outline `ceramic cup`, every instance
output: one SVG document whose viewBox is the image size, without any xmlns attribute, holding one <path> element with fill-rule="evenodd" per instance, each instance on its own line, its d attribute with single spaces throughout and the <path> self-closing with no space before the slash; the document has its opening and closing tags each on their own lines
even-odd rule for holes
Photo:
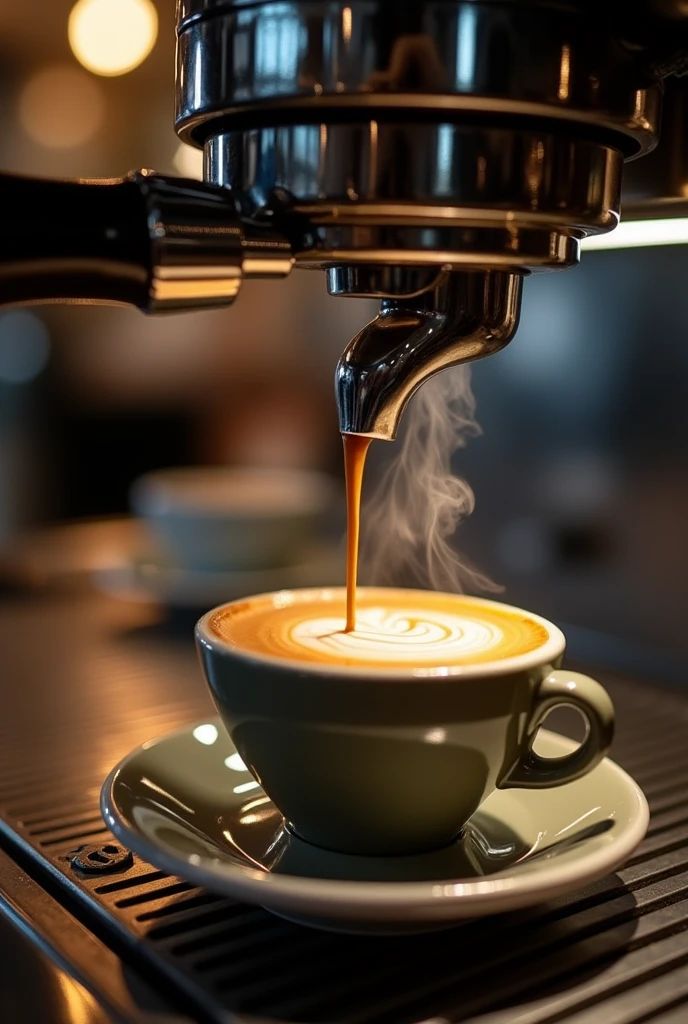
<svg viewBox="0 0 688 1024">
<path fill-rule="evenodd" d="M 289 827 L 306 841 L 333 851 L 366 855 L 405 855 L 443 847 L 452 842 L 481 803 L 496 789 L 557 787 L 582 776 L 600 762 L 612 741 L 614 710 L 606 690 L 590 677 L 560 667 L 566 640 L 558 627 L 536 615 L 490 601 L 480 601 L 537 621 L 547 629 L 547 640 L 534 651 L 493 662 L 419 669 L 412 664 L 382 669 L 300 662 L 249 652 L 222 640 L 210 625 L 218 608 L 202 617 L 196 628 L 197 647 L 214 702 L 242 759 L 285 818 Z M 563 704 L 577 708 L 587 723 L 587 735 L 580 747 L 563 757 L 543 758 L 533 748 L 537 731 L 550 710 Z M 313 601 L 314 590 L 288 592 L 290 602 Z M 324 604 L 342 591 L 320 591 Z M 285 599 L 285 591 L 270 596 L 277 608 Z M 450 603 L 462 600 L 455 595 L 446 595 Z"/>
<path fill-rule="evenodd" d="M 209 570 L 252 570 L 292 564 L 302 557 L 303 549 L 323 528 L 335 494 L 333 482 L 323 474 L 303 470 L 217 467 L 191 467 L 156 471 L 139 478 L 132 486 L 130 501 L 133 511 L 145 521 L 163 553 L 174 564 L 188 569 Z"/>
</svg>

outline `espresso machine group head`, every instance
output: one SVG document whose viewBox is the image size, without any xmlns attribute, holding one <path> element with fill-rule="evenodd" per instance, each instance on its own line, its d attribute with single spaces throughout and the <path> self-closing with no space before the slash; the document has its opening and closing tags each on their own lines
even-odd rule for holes
<svg viewBox="0 0 688 1024">
<path fill-rule="evenodd" d="M 131 300 L 143 308 L 198 308 L 233 301 L 244 276 L 280 277 L 295 267 L 323 269 L 331 295 L 378 297 L 381 311 L 349 344 L 336 369 L 336 390 L 341 430 L 392 439 L 408 398 L 425 379 L 447 366 L 493 353 L 509 342 L 518 325 L 523 277 L 533 272 L 570 268 L 578 262 L 581 238 L 611 230 L 618 224 L 623 164 L 652 150 L 658 138 L 664 78 L 688 70 L 688 12 L 681 0 L 646 0 L 636 3 L 575 0 L 177 0 L 176 128 L 182 140 L 204 149 L 205 184 L 171 180 L 147 173 L 104 184 L 44 184 L 43 216 L 28 233 L 25 216 L 7 233 L 0 257 L 0 300 L 50 298 Z M 5 179 L 6 194 L 39 187 L 18 179 Z M 50 190 L 72 190 L 60 205 L 62 224 Z"/>
</svg>

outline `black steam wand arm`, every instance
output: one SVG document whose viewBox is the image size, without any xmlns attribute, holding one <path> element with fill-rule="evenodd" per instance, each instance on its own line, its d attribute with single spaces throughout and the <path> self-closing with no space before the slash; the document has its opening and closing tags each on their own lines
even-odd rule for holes
<svg viewBox="0 0 688 1024">
<path fill-rule="evenodd" d="M 181 309 L 197 309 L 231 304 L 237 294 L 244 276 L 274 277 L 288 273 L 292 262 L 289 244 L 268 229 L 242 223 L 229 191 L 195 181 L 162 177 L 149 171 L 138 171 L 120 179 L 69 181 L 34 179 L 2 174 L 0 183 L 0 305 L 53 301 L 132 304 L 147 312 Z"/>
</svg>

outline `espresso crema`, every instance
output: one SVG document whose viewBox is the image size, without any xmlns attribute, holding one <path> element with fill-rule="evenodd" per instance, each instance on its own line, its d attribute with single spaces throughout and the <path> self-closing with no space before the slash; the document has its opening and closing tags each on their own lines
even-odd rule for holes
<svg viewBox="0 0 688 1024">
<path fill-rule="evenodd" d="M 463 596 L 405 590 L 365 588 L 358 590 L 356 628 L 346 633 L 346 593 L 344 589 L 279 593 L 235 603 L 218 610 L 210 620 L 210 629 L 220 638 L 234 647 L 260 655 L 287 660 L 354 667 L 401 668 L 447 667 L 485 663 L 514 657 L 537 649 L 548 640 L 548 630 L 536 619 Z"/>
</svg>

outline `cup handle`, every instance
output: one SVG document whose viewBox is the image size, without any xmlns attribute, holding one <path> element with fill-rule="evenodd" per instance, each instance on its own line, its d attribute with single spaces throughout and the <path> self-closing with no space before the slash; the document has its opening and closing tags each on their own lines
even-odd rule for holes
<svg viewBox="0 0 688 1024">
<path fill-rule="evenodd" d="M 559 669 L 553 671 L 539 684 L 524 741 L 524 751 L 498 784 L 498 788 L 542 788 L 558 786 L 578 779 L 596 766 L 605 755 L 611 744 L 614 731 L 614 711 L 612 701 L 603 686 L 592 678 L 577 672 Z M 579 709 L 586 721 L 587 731 L 585 739 L 577 749 L 562 757 L 550 758 L 542 757 L 534 751 L 533 746 L 538 730 L 548 713 L 556 707 L 566 705 Z"/>
</svg>

